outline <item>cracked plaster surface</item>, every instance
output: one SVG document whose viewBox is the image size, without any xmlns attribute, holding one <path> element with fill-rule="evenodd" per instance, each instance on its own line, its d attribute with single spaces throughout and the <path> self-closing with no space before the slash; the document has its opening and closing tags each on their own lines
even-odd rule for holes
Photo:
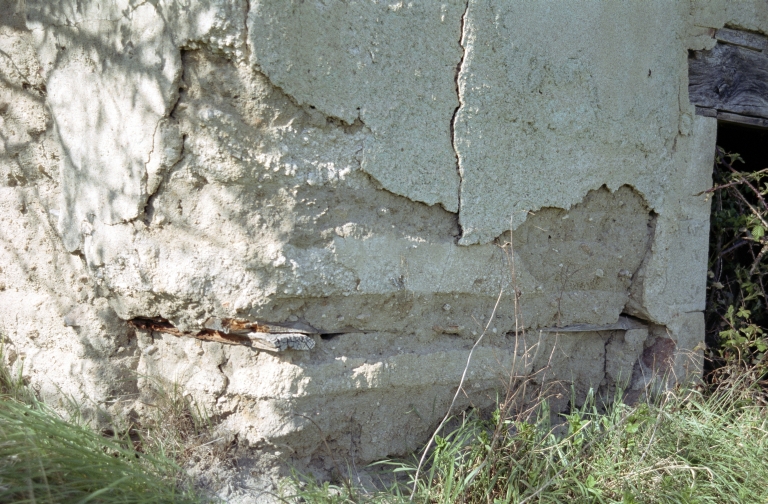
<svg viewBox="0 0 768 504">
<path fill-rule="evenodd" d="M 319 321 L 330 330 L 394 328 L 405 322 L 365 314 L 404 290 L 427 296 L 426 306 L 440 306 L 443 296 L 471 295 L 486 302 L 509 283 L 502 265 L 501 255 L 493 241 L 530 220 L 518 244 L 544 231 L 534 213 L 574 208 L 601 186 L 618 195 L 625 185 L 641 195 L 641 215 L 657 215 L 640 269 L 621 253 L 611 278 L 612 286 L 600 295 L 587 285 L 559 290 L 576 293 L 557 300 L 561 319 L 577 322 L 605 322 L 622 312 L 613 289 L 629 289 L 628 311 L 661 324 L 680 311 L 698 310 L 703 276 L 683 292 L 666 279 L 670 255 L 683 258 L 685 274 L 697 279 L 703 261 L 690 246 L 674 243 L 680 213 L 693 242 L 706 237 L 707 204 L 669 198 L 667 192 L 685 191 L 689 180 L 701 185 L 703 160 L 692 156 L 690 106 L 681 101 L 684 53 L 666 50 L 677 42 L 685 19 L 683 7 L 664 3 L 547 11 L 547 4 L 518 6 L 470 0 L 464 4 L 351 3 L 209 2 L 185 11 L 178 2 L 109 4 L 35 3 L 28 15 L 48 81 L 50 106 L 63 152 L 61 175 L 63 202 L 59 223 L 68 250 L 81 249 L 94 275 L 113 294 L 113 306 L 123 318 L 159 314 L 189 329 L 211 316 L 269 316 L 279 322 L 301 307 L 308 317 L 315 299 L 338 297 L 333 321 Z M 582 269 L 573 255 L 545 273 L 523 247 L 517 253 L 529 328 L 552 324 L 551 300 L 541 294 L 560 269 Z M 632 246 L 632 232 L 615 234 L 602 248 Z M 626 51 L 646 43 L 642 58 L 624 58 Z M 625 209 L 616 208 L 617 226 L 629 227 Z M 604 32 L 599 42 L 581 37 L 584 32 Z M 616 276 L 621 270 L 630 272 L 631 286 Z M 624 31 L 612 25 L 621 18 Z"/>
<path fill-rule="evenodd" d="M 681 112 L 678 102 L 678 88 L 684 84 L 685 52 L 673 50 L 684 22 L 684 4 L 659 1 L 639 4 L 564 4 L 557 2 L 502 3 L 485 0 L 471 0 L 467 14 L 466 57 L 459 81 L 462 106 L 456 117 L 456 141 L 462 175 L 460 222 L 463 229 L 462 244 L 485 243 L 509 228 L 516 229 L 529 215 L 542 207 L 568 208 L 582 199 L 587 191 L 605 184 L 612 190 L 623 184 L 631 184 L 646 198 L 653 210 L 663 211 L 666 185 L 676 162 L 674 152 Z"/>
<path fill-rule="evenodd" d="M 457 3 L 430 0 L 422 2 L 371 2 L 365 1 L 317 3 L 269 1 L 252 1 L 249 17 L 249 36 L 252 49 L 251 61 L 275 84 L 302 104 L 310 105 L 322 112 L 350 124 L 360 119 L 371 132 L 362 152 L 362 169 L 372 175 L 387 190 L 430 205 L 439 204 L 449 211 L 457 213 L 459 180 L 451 135 L 451 120 L 458 105 L 454 77 L 463 53 L 458 38 L 463 6 Z"/>
</svg>

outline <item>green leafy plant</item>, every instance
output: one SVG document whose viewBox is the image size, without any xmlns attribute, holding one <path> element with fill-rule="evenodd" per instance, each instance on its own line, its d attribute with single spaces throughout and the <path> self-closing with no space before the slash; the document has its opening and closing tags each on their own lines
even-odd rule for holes
<svg viewBox="0 0 768 504">
<path fill-rule="evenodd" d="M 768 320 L 766 288 L 768 269 L 768 202 L 768 168 L 752 172 L 738 171 L 737 166 L 744 161 L 738 153 L 728 153 L 717 147 L 713 177 L 715 186 L 709 191 L 713 198 L 712 205 L 707 312 L 707 339 L 711 350 L 710 363 L 719 375 L 730 373 L 731 366 L 753 370 L 759 380 L 765 377 L 768 367 L 766 356 L 768 349 Z"/>
</svg>

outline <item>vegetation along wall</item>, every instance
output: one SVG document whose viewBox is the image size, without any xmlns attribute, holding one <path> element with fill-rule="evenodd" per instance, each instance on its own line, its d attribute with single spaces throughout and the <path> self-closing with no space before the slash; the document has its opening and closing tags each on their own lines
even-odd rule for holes
<svg viewBox="0 0 768 504">
<path fill-rule="evenodd" d="M 679 380 L 700 373 L 710 202 L 701 192 L 710 187 L 718 113 L 699 116 L 689 98 L 689 52 L 715 48 L 715 29 L 768 32 L 768 14 L 762 1 L 620 2 L 470 0 L 466 1 L 112 0 L 1 0 L 0 5 L 0 330 L 5 358 L 49 400 L 74 399 L 88 415 L 141 415 L 154 381 L 174 382 L 244 445 L 274 456 L 311 459 L 324 453 L 323 440 L 346 458 L 365 462 L 416 448 L 445 413 L 467 362 L 469 350 L 479 339 L 454 409 L 491 406 L 511 376 L 531 376 L 534 384 L 557 384 L 551 397 L 555 412 L 579 403 L 590 388 L 610 396 L 618 380 L 635 393 L 657 372 Z"/>
</svg>

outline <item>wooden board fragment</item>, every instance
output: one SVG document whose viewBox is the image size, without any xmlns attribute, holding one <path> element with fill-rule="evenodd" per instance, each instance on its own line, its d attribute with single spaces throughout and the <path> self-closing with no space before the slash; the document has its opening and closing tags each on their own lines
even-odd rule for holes
<svg viewBox="0 0 768 504">
<path fill-rule="evenodd" d="M 719 112 L 715 109 L 696 106 L 696 114 L 702 116 L 708 117 L 712 117 L 716 118 L 718 113 Z"/>
<path fill-rule="evenodd" d="M 768 128 L 768 119 L 755 117 L 745 116 L 726 112 L 718 111 L 717 118 L 720 121 L 724 122 L 735 123 L 765 128 Z"/>
<path fill-rule="evenodd" d="M 760 51 L 765 51 L 768 47 L 768 40 L 766 37 L 756 34 L 732 29 L 724 28 L 716 31 L 715 34 L 716 39 L 723 42 L 748 48 Z"/>
<path fill-rule="evenodd" d="M 229 319 L 209 318 L 203 324 L 203 328 L 228 334 L 246 335 L 253 332 L 259 333 L 276 334 L 292 333 L 309 334 L 318 334 L 317 330 L 310 326 L 297 322 L 286 325 L 278 325 L 240 319 Z"/>
<path fill-rule="evenodd" d="M 715 118 L 722 122 L 739 124 L 764 128 L 768 128 L 768 119 L 742 115 L 725 112 L 714 109 L 700 107 L 696 106 L 696 114 L 702 116 Z"/>
<path fill-rule="evenodd" d="M 185 332 L 178 329 L 166 319 L 160 318 L 139 318 L 132 319 L 127 323 L 142 330 L 162 332 L 179 337 L 188 337 L 227 344 L 247 346 L 261 350 L 273 352 L 282 352 L 288 350 L 308 351 L 315 347 L 315 340 L 309 335 L 317 332 L 312 328 L 294 329 L 274 325 L 235 319 L 210 319 L 204 324 L 204 328 L 197 332 Z"/>
<path fill-rule="evenodd" d="M 290 349 L 294 350 L 307 351 L 315 347 L 315 342 L 312 337 L 302 333 L 281 333 L 277 334 L 263 333 L 249 333 L 248 336 L 251 341 L 253 346 L 269 351 L 281 352 Z"/>
<path fill-rule="evenodd" d="M 691 102 L 696 106 L 746 116 L 768 118 L 768 55 L 749 49 L 727 44 L 717 44 L 711 51 L 697 51 L 694 57 L 689 60 L 689 94 Z"/>
</svg>

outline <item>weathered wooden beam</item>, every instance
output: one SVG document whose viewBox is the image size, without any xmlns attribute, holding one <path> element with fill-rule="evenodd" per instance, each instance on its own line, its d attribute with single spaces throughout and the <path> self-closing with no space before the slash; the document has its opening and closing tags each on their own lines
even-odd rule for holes
<svg viewBox="0 0 768 504">
<path fill-rule="evenodd" d="M 768 119 L 749 116 L 745 116 L 716 110 L 716 109 L 707 108 L 696 106 L 696 114 L 705 117 L 711 117 L 723 122 L 740 124 L 764 128 L 768 128 Z"/>
<path fill-rule="evenodd" d="M 718 111 L 717 118 L 718 120 L 723 122 L 734 123 L 765 128 L 768 128 L 768 119 L 739 115 L 726 112 Z"/>
<path fill-rule="evenodd" d="M 717 116 L 718 111 L 715 109 L 696 106 L 696 115 L 697 115 L 716 118 Z"/>
<path fill-rule="evenodd" d="M 715 38 L 720 41 L 760 51 L 766 51 L 768 48 L 768 38 L 758 34 L 725 28 L 715 31 Z"/>
<path fill-rule="evenodd" d="M 768 118 L 768 54 L 734 45 L 718 43 L 711 51 L 697 51 L 689 61 L 689 94 L 691 102 L 696 106 L 750 117 Z"/>
</svg>

